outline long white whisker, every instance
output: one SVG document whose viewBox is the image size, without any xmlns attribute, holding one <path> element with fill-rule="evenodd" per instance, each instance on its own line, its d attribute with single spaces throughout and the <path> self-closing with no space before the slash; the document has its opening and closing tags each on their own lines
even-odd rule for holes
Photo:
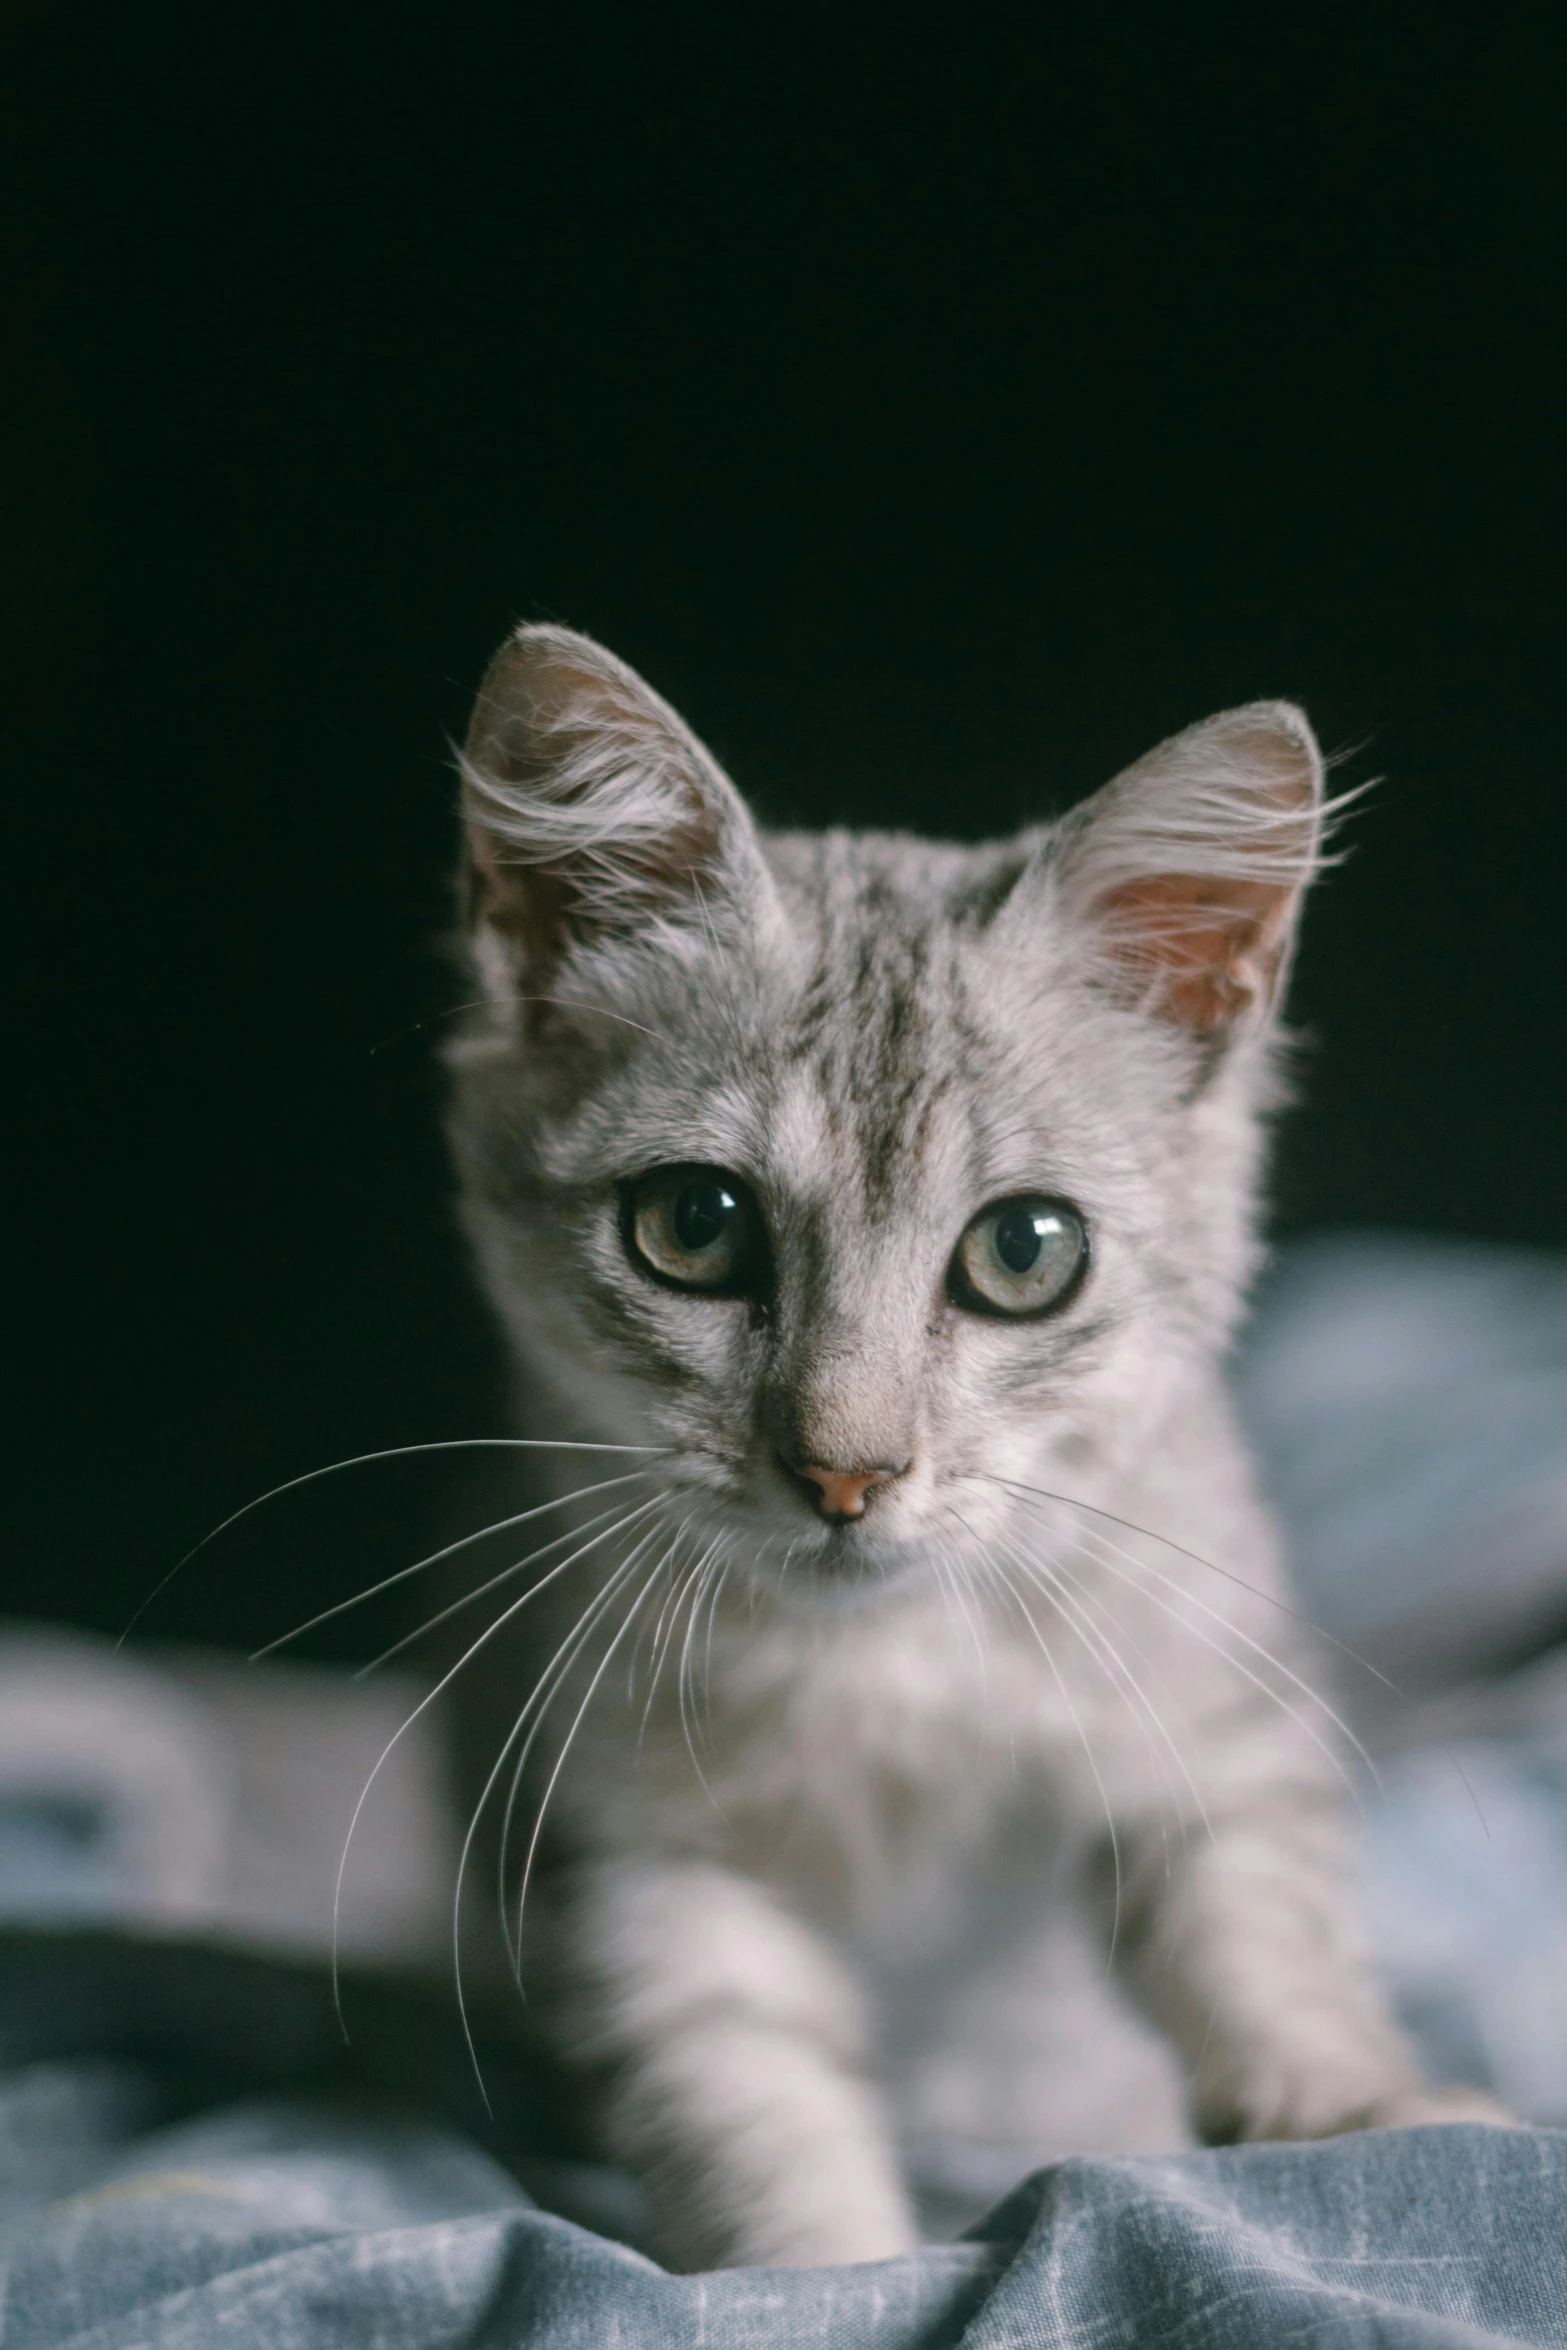
<svg viewBox="0 0 1567 2350">
<path fill-rule="evenodd" d="M 1033 1577 L 1044 1577 L 1058 1609 L 1070 1611 L 1068 1617 L 1112 1688 L 1118 1687 L 1128 1695 L 1160 1775 L 1173 1793 L 1166 1766 L 1149 1727 L 1150 1721 L 1186 1783 L 1208 1835 L 1213 1833 L 1203 1796 L 1161 1713 L 1124 1659 L 1114 1640 L 1089 1614 L 1090 1607 L 1102 1616 L 1108 1613 L 1056 1555 L 1037 1559 L 1009 1545 L 1019 1566 Z M 1134 1655 L 1165 1685 L 1151 1662 L 1112 1617 Z M 1161 1833 L 1168 1867 L 1168 1831 L 1161 1816 Z M 1179 1818 L 1181 1806 L 1172 1804 Z"/>
<path fill-rule="evenodd" d="M 710 1745 L 711 1713 L 711 1657 L 714 1623 L 714 1605 L 728 1570 L 727 1562 L 721 1562 L 715 1547 L 693 1605 L 690 1683 L 692 1715 L 703 1743 Z M 696 1642 L 705 1611 L 706 1635 L 703 1655 L 701 1687 L 702 1703 L 700 1717 L 697 1704 L 698 1686 Z"/>
<path fill-rule="evenodd" d="M 722 1559 L 708 1602 L 707 1615 L 707 1627 L 702 1677 L 703 1705 L 710 1731 L 711 1725 L 712 1648 L 717 1611 L 732 1562 L 732 1555 Z"/>
<path fill-rule="evenodd" d="M 945 1553 L 951 1575 L 955 1600 L 975 1651 L 980 1671 L 985 1716 L 988 1723 L 989 1661 L 988 1649 L 973 1611 L 968 1602 L 966 1565 L 962 1557 L 955 1547 L 948 1544 L 937 1544 Z"/>
<path fill-rule="evenodd" d="M 520 1990 L 520 1944 L 513 1950 L 506 1910 L 506 1872 L 513 1817 L 528 1759 L 548 1711 L 581 1653 L 645 1556 L 649 1544 L 657 1540 L 662 1530 L 657 1521 L 640 1534 L 631 1550 L 583 1610 L 537 1678 L 498 1757 L 481 1798 L 480 1810 L 487 1801 L 512 1748 L 532 1713 L 533 1719 L 514 1760 L 497 1849 L 497 1886 L 503 1936 Z M 458 1894 L 464 1865 L 460 1859 Z"/>
<path fill-rule="evenodd" d="M 1202 1793 L 1166 1720 L 1126 1659 L 1119 1644 L 1095 1617 L 1111 1621 L 1127 1647 L 1167 1695 L 1171 1694 L 1162 1674 L 1120 1624 L 1058 1557 L 1036 1562 L 1054 1590 L 1059 1604 L 1071 1607 L 1079 1617 L 1083 1636 L 1096 1644 L 1102 1656 L 1108 1656 L 1130 1698 L 1143 1717 L 1151 1752 L 1160 1763 L 1161 1774 L 1173 1796 L 1174 1788 L 1159 1750 L 1162 1743 L 1191 1795 L 1199 1817 L 1210 1838 L 1213 1832 Z M 1183 1807 L 1172 1802 L 1184 1844 L 1186 1830 Z M 1150 1722 L 1159 1739 L 1157 1745 L 1148 1727 Z M 1163 1837 L 1168 1865 L 1168 1833 Z"/>
<path fill-rule="evenodd" d="M 525 1700 L 495 1759 L 471 1815 L 460 1851 L 453 1892 L 452 1923 L 454 1980 L 457 2005 L 473 2072 L 487 2111 L 491 2109 L 469 2024 L 462 1982 L 461 1957 L 461 1909 L 463 1888 L 473 1845 L 483 1815 L 512 1748 L 531 1712 L 538 1703 L 555 1660 Z M 630 1562 L 625 1562 L 611 1576 L 608 1583 L 592 1596 L 556 1654 L 557 1659 L 579 1630 L 602 1613 L 629 1570 Z M 501 1925 L 505 1934 L 504 1900 Z M 502 1870 L 504 1866 L 504 1834 L 503 1830 Z M 508 1802 L 507 1826 L 511 1816 Z"/>
<path fill-rule="evenodd" d="M 647 1579 L 596 1669 L 570 1726 L 542 1796 L 524 1862 L 516 1914 L 516 1948 L 520 1957 L 525 1906 L 534 1864 L 548 1806 L 576 1735 L 619 1645 L 654 1585 L 659 1570 L 655 1570 Z"/>
<path fill-rule="evenodd" d="M 364 1679 L 458 1613 L 472 1605 L 562 1546 L 596 1529 L 616 1515 L 617 1503 L 566 1529 L 522 1558 L 514 1561 L 483 1582 L 462 1593 L 401 1637 L 367 1663 L 355 1669 L 355 1680 Z M 663 1495 L 655 1495 L 643 1506 L 644 1511 L 653 1507 Z"/>
<path fill-rule="evenodd" d="M 1084 1530 L 1086 1537 L 1097 1542 L 1096 1560 L 1105 1570 L 1137 1590 L 1281 1709 L 1303 1732 L 1330 1763 L 1358 1807 L 1363 1800 L 1340 1756 L 1279 1690 L 1272 1688 L 1242 1660 L 1123 1569 L 1116 1567 L 1104 1551 L 1117 1548 Z M 1375 1764 L 1360 1741 L 1325 1700 L 1277 1657 L 1159 1571 L 1125 1553 L 1116 1552 L 1135 1567 L 1154 1576 L 1238 1638 L 1291 1683 L 1331 1721 L 1362 1760 L 1376 1785 L 1382 1784 Z"/>
<path fill-rule="evenodd" d="M 1315 1636 L 1341 1653 L 1398 1697 L 1404 1695 L 1396 1683 L 1360 1653 L 1274 1593 L 1268 1592 L 1231 1570 L 1152 1530 L 1084 1500 L 984 1472 L 976 1472 L 989 1482 L 1099 1518 L 1145 1540 L 1152 1541 L 1232 1583 L 1309 1629 Z"/>
<path fill-rule="evenodd" d="M 1026 1553 L 1009 1541 L 1005 1547 L 1019 1570 L 1047 1602 L 1064 1628 L 1074 1635 L 1113 1692 L 1124 1699 L 1127 1689 L 1111 1670 L 1092 1628 L 1072 1606 L 1070 1596 L 1042 1561 Z M 1126 1675 L 1135 1700 L 1131 1708 L 1162 1784 L 1168 1791 L 1170 1784 L 1167 1767 L 1140 1708 L 1143 1694 L 1132 1676 Z M 1167 1877 L 1169 1873 L 1169 1835 L 1162 1808 L 1158 1818 Z M 1016 1605 L 1033 1622 L 1026 1602 L 1008 1579 L 1008 1587 Z M 1103 1643 L 1115 1655 L 1113 1644 Z"/>
<path fill-rule="evenodd" d="M 501 1826 L 497 1859 L 502 1921 L 505 1927 L 505 1878 L 512 1821 L 526 1763 L 547 1712 L 600 1623 L 644 1559 L 650 1545 L 667 1532 L 664 1523 L 656 1516 L 652 1524 L 644 1526 L 627 1554 L 585 1606 L 537 1676 L 497 1764 L 497 1773 L 511 1745 L 532 1712 L 533 1722 L 516 1757 Z M 661 1571 L 674 1545 L 667 1545 L 656 1572 Z"/>
<path fill-rule="evenodd" d="M 644 1733 L 661 1664 L 666 1623 L 670 1621 L 678 1596 L 684 1590 L 684 1583 L 677 1573 L 671 1572 L 664 1599 L 653 1627 L 650 1643 L 649 1680 L 648 1698 L 643 1712 L 642 1725 Z"/>
<path fill-rule="evenodd" d="M 659 1681 L 679 1619 L 680 1606 L 700 1580 L 719 1545 L 720 1537 L 716 1536 L 683 1576 L 671 1575 L 670 1586 L 660 1613 L 653 1648 L 647 1697 L 643 1708 L 638 1736 L 638 1754 L 642 1751 Z"/>
<path fill-rule="evenodd" d="M 331 1950 L 331 1972 L 334 2006 L 340 2027 L 343 2027 L 338 1956 L 341 1895 L 351 1844 L 366 1801 L 389 1756 L 409 1730 L 436 1701 L 472 1659 L 519 1612 L 582 1557 L 619 1530 L 611 1526 L 560 1561 L 493 1620 L 449 1670 L 423 1696 L 383 1748 L 360 1793 L 346 1833 L 335 1880 Z M 626 1524 L 657 1504 L 656 1498 L 630 1514 Z"/>
<path fill-rule="evenodd" d="M 1123 1883 L 1120 1847 L 1112 1806 L 1090 1742 L 1053 1653 L 1003 1567 L 990 1557 L 986 1563 L 1012 1596 L 1050 1668 L 1084 1752 L 1104 1810 L 1113 1864 L 1114 1904 L 1106 1965 L 1113 1966 L 1122 1915 Z M 971 1527 L 959 1517 L 977 1550 L 984 1555 Z"/>
<path fill-rule="evenodd" d="M 697 1580 L 688 1610 L 676 1677 L 677 1700 L 680 1720 L 688 1751 L 700 1779 L 702 1774 L 688 1714 L 687 1688 L 696 1624 L 709 1570 L 709 1561 L 704 1561 L 702 1572 Z"/>
<path fill-rule="evenodd" d="M 709 1800 L 723 1817 L 723 1811 L 703 1769 L 693 1736 L 691 1722 L 694 1711 L 694 1695 L 688 1712 L 687 1692 L 696 1624 L 704 1591 L 705 1578 L 712 1570 L 713 1553 L 711 1549 L 702 1569 L 702 1579 L 698 1580 L 688 1613 L 676 1677 L 677 1700 L 683 1735 L 697 1778 Z"/>
<path fill-rule="evenodd" d="M 941 1595 L 944 1612 L 949 1622 L 956 1627 L 957 1617 L 957 1607 L 955 1591 L 955 1580 L 952 1574 L 950 1561 L 943 1554 L 939 1544 L 933 1543 L 930 1550 L 930 1562 L 935 1571 Z"/>
<path fill-rule="evenodd" d="M 490 1536 L 510 1530 L 551 1511 L 640 1478 L 656 1475 L 655 1469 L 641 1469 L 582 1488 L 476 1530 L 415 1563 L 401 1569 L 369 1588 L 324 1610 L 251 1654 L 249 1662 L 258 1662 L 326 1622 L 374 1598 L 415 1575 L 442 1562 Z"/>
<path fill-rule="evenodd" d="M 947 1536 L 938 1532 L 933 1535 L 934 1543 L 944 1552 L 956 1571 L 960 1558 L 959 1546 Z M 1015 1778 L 1017 1771 L 1016 1735 L 1009 1718 L 1008 1727 L 1008 1742 Z M 981 1751 L 990 1726 L 990 1709 L 987 1701 L 984 1710 L 985 1716 L 981 1732 Z M 963 1562 L 963 1572 L 971 1587 L 978 1590 L 978 1583 L 968 1562 Z M 988 1701 L 988 1656 L 982 1664 L 982 1676 L 985 1696 Z M 988 1616 L 990 1612 L 988 1605 L 981 1599 L 982 1616 Z M 988 1569 L 988 1561 L 981 1559 L 979 1563 L 982 1569 Z"/>
<path fill-rule="evenodd" d="M 1333 1725 L 1366 1768 L 1374 1784 L 1381 1785 L 1377 1767 L 1365 1746 L 1329 1702 L 1278 1656 L 1162 1570 L 1130 1553 L 1096 1529 L 1086 1528 L 1082 1533 L 1094 1546 L 1095 1554 L 1107 1568 L 1113 1555 L 1141 1574 L 1149 1574 L 1232 1635 L 1287 1680 Z"/>
<path fill-rule="evenodd" d="M 477 1438 L 432 1441 L 378 1450 L 328 1464 L 281 1483 L 249 1501 L 212 1528 L 173 1565 L 136 1608 L 115 1645 L 121 1647 L 145 1611 L 181 1570 L 223 1533 L 259 1508 L 291 1491 L 346 1470 L 383 1461 L 457 1449 L 541 1449 L 655 1455 L 667 1455 L 674 1447 L 515 1438 Z"/>
<path fill-rule="evenodd" d="M 1004 1478 L 990 1476 L 989 1481 L 1014 1488 L 1018 1493 L 1055 1502 L 1103 1519 L 1186 1558 L 1229 1581 L 1304 1626 L 1319 1640 L 1339 1652 L 1402 1702 L 1407 1700 L 1403 1687 L 1358 1650 L 1276 1595 L 1252 1584 L 1234 1572 L 1149 1529 L 1082 1500 Z M 1453 1750 L 1444 1744 L 1442 1749 L 1463 1786 L 1488 1837 L 1491 1833 L 1476 1795 Z M 1376 1770 L 1357 1738 L 1345 1731 L 1378 1784 Z M 1316 1692 L 1307 1692 L 1321 1704 Z"/>
</svg>

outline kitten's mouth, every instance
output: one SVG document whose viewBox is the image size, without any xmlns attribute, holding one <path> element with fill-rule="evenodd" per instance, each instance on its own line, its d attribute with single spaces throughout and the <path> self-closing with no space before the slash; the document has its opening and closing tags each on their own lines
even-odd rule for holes
<svg viewBox="0 0 1567 2350">
<path fill-rule="evenodd" d="M 820 1523 L 789 1543 L 780 1562 L 771 1566 L 763 1562 L 762 1571 L 779 1592 L 806 1600 L 867 1598 L 903 1580 L 920 1555 L 917 1545 L 890 1542 L 861 1519 Z"/>
</svg>

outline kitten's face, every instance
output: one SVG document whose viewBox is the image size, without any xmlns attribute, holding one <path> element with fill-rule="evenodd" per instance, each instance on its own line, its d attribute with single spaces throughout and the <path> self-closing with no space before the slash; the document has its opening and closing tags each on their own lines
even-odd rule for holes
<svg viewBox="0 0 1567 2350">
<path fill-rule="evenodd" d="M 584 640 L 530 630 L 492 671 L 470 746 L 479 947 L 498 1008 L 454 1056 L 467 1211 L 494 1298 L 532 1378 L 536 1418 L 609 1442 L 668 1445 L 658 1476 L 698 1539 L 718 1538 L 760 1578 L 798 1595 L 870 1589 L 1004 1537 L 1024 1483 L 1073 1489 L 1099 1461 L 1124 1456 L 1185 1365 L 1223 1339 L 1245 1270 L 1262 1049 L 1296 898 L 1316 848 L 1318 769 L 1301 721 L 1271 705 L 1233 717 L 1202 772 L 1249 780 L 1262 855 L 1239 870 L 1243 806 L 1227 808 L 1239 842 L 1205 840 L 1189 803 L 1181 856 L 1146 836 L 1149 783 L 1133 772 L 1096 812 L 998 848 L 960 851 L 889 836 L 756 837 L 731 789 L 647 689 Z"/>
</svg>

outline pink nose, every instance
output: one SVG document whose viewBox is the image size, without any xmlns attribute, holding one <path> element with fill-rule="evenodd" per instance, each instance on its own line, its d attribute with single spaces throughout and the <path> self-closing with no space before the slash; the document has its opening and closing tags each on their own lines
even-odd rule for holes
<svg viewBox="0 0 1567 2350">
<path fill-rule="evenodd" d="M 842 1472 L 812 1463 L 799 1463 L 794 1475 L 816 1487 L 815 1505 L 819 1514 L 829 1520 L 857 1519 L 865 1514 L 865 1494 L 870 1488 L 894 1480 L 902 1471 L 889 1468 L 875 1468 L 864 1471 Z"/>
</svg>

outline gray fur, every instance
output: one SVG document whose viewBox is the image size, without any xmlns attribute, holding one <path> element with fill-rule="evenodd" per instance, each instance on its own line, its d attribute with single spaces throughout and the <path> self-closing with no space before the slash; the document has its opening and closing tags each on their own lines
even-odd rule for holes
<svg viewBox="0 0 1567 2350">
<path fill-rule="evenodd" d="M 1231 712 L 1167 743 L 1064 822 L 974 850 L 889 835 L 760 835 L 714 760 L 629 669 L 567 630 L 524 629 L 491 667 L 465 752 L 474 954 L 489 1000 L 452 1053 L 453 1127 L 467 1228 L 514 1357 L 525 1434 L 635 1447 L 615 1494 L 566 1498 L 622 1464 L 542 1472 L 579 1538 L 500 1591 L 469 1674 L 484 1676 L 492 1820 L 514 1774 L 509 1900 L 530 1852 L 537 1897 L 524 1950 L 558 2046 L 601 2085 L 603 2141 L 647 2180 L 665 2253 L 681 2265 L 869 2259 L 903 2249 L 914 2226 L 897 2144 L 962 2103 L 951 2054 L 995 1990 L 997 1886 L 1012 1917 L 1020 2080 L 1049 2007 L 1052 1938 L 1070 1908 L 1113 1937 L 1121 1975 L 1183 2056 L 1194 2126 L 1212 2136 L 1312 2135 L 1433 2110 L 1365 1974 L 1342 1883 L 1339 1736 L 1283 1599 L 1276 1539 L 1236 1439 L 1218 1368 L 1251 1274 L 1262 1124 L 1275 1094 L 1276 1016 L 1301 896 L 1322 854 L 1322 770 L 1306 720 L 1284 703 Z M 775 1284 L 760 1300 L 671 1292 L 634 1266 L 622 1237 L 622 1186 L 669 1162 L 714 1163 L 747 1181 L 766 1216 Z M 957 1236 L 986 1203 L 1024 1192 L 1065 1196 L 1088 1220 L 1092 1270 L 1059 1316 L 1015 1323 L 963 1312 L 944 1286 Z M 853 1524 L 823 1524 L 784 1462 L 898 1467 Z M 894 2063 L 885 2021 L 919 1968 L 947 1983 L 948 2042 Z M 1060 2139 L 1046 2089 L 1012 2134 L 1037 2159 Z M 594 1513 L 651 1504 L 618 1532 Z"/>
</svg>

